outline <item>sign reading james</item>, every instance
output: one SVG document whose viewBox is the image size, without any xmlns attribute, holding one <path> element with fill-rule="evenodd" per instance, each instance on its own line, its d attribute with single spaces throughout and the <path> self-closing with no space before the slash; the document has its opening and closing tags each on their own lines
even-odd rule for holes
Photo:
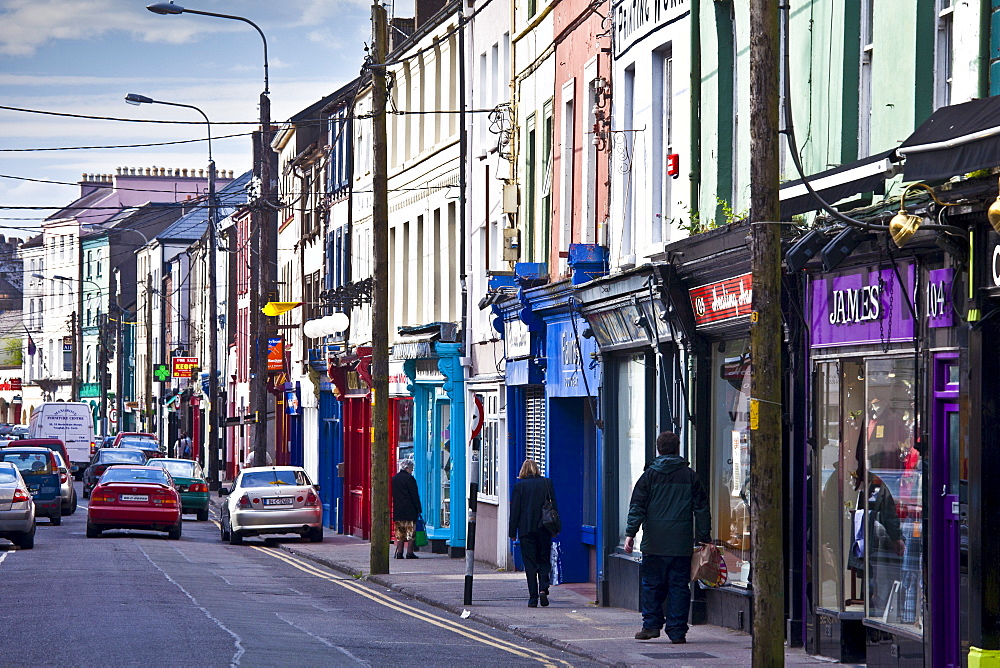
<svg viewBox="0 0 1000 668">
<path fill-rule="evenodd" d="M 688 0 L 623 0 L 613 6 L 615 38 L 614 46 L 616 58 L 621 56 L 634 44 L 649 34 L 688 15 Z"/>
<path fill-rule="evenodd" d="M 703 326 L 722 322 L 749 315 L 752 309 L 752 275 L 747 273 L 742 275 L 690 289 L 689 293 L 697 326 Z"/>
</svg>

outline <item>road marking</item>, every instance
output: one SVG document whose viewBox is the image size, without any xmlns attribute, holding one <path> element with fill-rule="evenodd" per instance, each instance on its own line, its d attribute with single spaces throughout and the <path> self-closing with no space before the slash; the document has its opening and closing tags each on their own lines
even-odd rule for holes
<svg viewBox="0 0 1000 668">
<path fill-rule="evenodd" d="M 371 664 L 359 658 L 346 649 L 329 641 L 326 639 L 311 632 L 288 619 L 280 613 L 275 613 L 275 616 L 291 626 L 327 646 L 331 648 L 339 651 L 357 663 L 364 666 L 370 666 Z"/>
<path fill-rule="evenodd" d="M 492 637 L 486 634 L 464 626 L 444 617 L 410 608 L 401 602 L 377 591 L 373 591 L 356 582 L 339 579 L 309 563 L 302 561 L 298 558 L 281 553 L 279 549 L 251 546 L 252 548 L 282 561 L 304 572 L 337 584 L 386 607 L 475 641 L 513 654 L 523 658 L 538 661 L 548 668 L 554 668 L 557 664 L 572 666 L 568 662 L 550 658 L 540 651 L 521 647 L 513 643 Z"/>
<path fill-rule="evenodd" d="M 11 552 L 9 551 L 4 551 L 2 555 L 0 555 L 0 564 L 1 566 L 3 562 Z"/>
<path fill-rule="evenodd" d="M 143 548 L 140 544 L 137 543 L 138 548 L 151 564 L 170 582 L 180 589 L 203 614 L 234 639 L 236 650 L 231 660 L 230 665 L 237 666 L 240 664 L 240 659 L 246 650 L 242 645 L 242 638 L 236 633 L 227 627 L 209 611 L 198 602 L 196 598 L 187 591 L 180 583 L 175 580 L 158 565 Z"/>
</svg>

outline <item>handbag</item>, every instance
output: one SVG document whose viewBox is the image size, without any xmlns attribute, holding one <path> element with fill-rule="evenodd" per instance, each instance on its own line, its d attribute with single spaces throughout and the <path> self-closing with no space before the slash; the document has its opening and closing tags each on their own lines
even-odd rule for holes
<svg viewBox="0 0 1000 668">
<path fill-rule="evenodd" d="M 558 535 L 561 531 L 561 521 L 559 514 L 552 501 L 551 493 L 549 493 L 542 505 L 540 522 L 541 526 L 552 535 Z"/>
<path fill-rule="evenodd" d="M 417 547 L 422 547 L 428 545 L 428 538 L 426 533 L 425 524 L 421 514 L 416 521 L 414 537 L 414 545 Z"/>
</svg>

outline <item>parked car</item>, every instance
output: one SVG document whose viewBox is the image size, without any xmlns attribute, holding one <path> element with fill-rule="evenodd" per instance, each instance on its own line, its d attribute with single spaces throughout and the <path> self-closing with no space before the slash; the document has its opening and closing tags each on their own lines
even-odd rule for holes
<svg viewBox="0 0 1000 668">
<path fill-rule="evenodd" d="M 147 459 L 144 453 L 140 450 L 129 448 L 102 448 L 95 454 L 85 472 L 83 479 L 83 498 L 89 498 L 91 491 L 96 485 L 98 480 L 109 466 L 117 464 L 138 465 L 145 465 Z"/>
<path fill-rule="evenodd" d="M 222 540 L 234 545 L 241 545 L 244 537 L 268 534 L 298 534 L 314 542 L 323 541 L 322 509 L 317 487 L 313 485 L 303 468 L 291 466 L 267 466 L 243 469 L 231 488 L 220 488 L 219 495 L 229 497 L 222 506 L 220 526 Z"/>
<path fill-rule="evenodd" d="M 45 438 L 29 439 L 20 439 L 14 443 L 19 447 L 44 447 L 49 449 L 62 455 L 63 461 L 69 463 L 71 462 L 67 448 L 62 440 L 54 438 Z M 78 467 L 68 464 L 67 467 L 71 473 L 75 473 Z"/>
<path fill-rule="evenodd" d="M 27 484 L 14 464 L 9 462 L 0 462 L 0 537 L 8 539 L 22 549 L 32 549 L 34 545 L 35 529 L 35 507 Z"/>
<path fill-rule="evenodd" d="M 73 515 L 77 508 L 78 502 L 74 484 L 74 479 L 70 472 L 63 457 L 60 453 L 54 451 L 59 469 L 60 479 L 60 494 L 62 502 L 62 515 L 65 516 Z"/>
<path fill-rule="evenodd" d="M 163 467 L 119 465 L 106 469 L 91 492 L 86 530 L 87 538 L 97 538 L 104 530 L 116 528 L 138 529 L 167 532 L 169 539 L 176 540 L 181 537 L 182 527 L 180 496 L 168 472 Z"/>
<path fill-rule="evenodd" d="M 209 487 L 201 466 L 197 462 L 185 459 L 165 458 L 156 458 L 148 461 L 149 466 L 160 466 L 169 472 L 179 492 L 182 502 L 182 513 L 197 513 L 197 521 L 207 521 L 209 512 Z"/>
<path fill-rule="evenodd" d="M 68 451 L 67 461 L 76 466 L 75 476 L 81 480 L 83 471 L 88 464 L 95 439 L 92 408 L 89 404 L 82 402 L 47 402 L 42 404 L 30 414 L 28 436 L 33 439 L 49 438 L 62 440 Z"/>
<path fill-rule="evenodd" d="M 35 507 L 36 516 L 41 515 L 49 518 L 51 523 L 57 526 L 61 524 L 62 514 L 62 504 L 60 476 L 54 452 L 47 448 L 14 446 L 0 450 L 0 461 L 10 462 L 17 467 L 27 486 Z"/>
<path fill-rule="evenodd" d="M 10 432 L 10 436 L 16 439 L 23 439 L 27 437 L 29 432 L 29 425 L 15 425 Z"/>
<path fill-rule="evenodd" d="M 134 432 L 120 432 L 116 436 L 112 447 L 121 448 L 132 448 L 141 450 L 146 454 L 147 459 L 156 458 L 163 458 L 166 454 L 155 435 L 146 433 Z"/>
</svg>

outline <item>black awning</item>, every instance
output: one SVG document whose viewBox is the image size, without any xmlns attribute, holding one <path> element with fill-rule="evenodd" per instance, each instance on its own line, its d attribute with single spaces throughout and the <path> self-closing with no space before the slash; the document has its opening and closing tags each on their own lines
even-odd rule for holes
<svg viewBox="0 0 1000 668">
<path fill-rule="evenodd" d="M 850 196 L 862 193 L 885 194 L 885 180 L 894 174 L 895 149 L 809 176 L 808 181 L 815 191 L 826 201 L 831 204 Z M 789 220 L 791 216 L 820 208 L 819 204 L 806 188 L 801 179 L 781 184 L 779 194 L 782 220 Z"/>
<path fill-rule="evenodd" d="M 915 181 L 943 179 L 981 169 L 1000 165 L 1000 97 L 988 97 L 939 108 L 903 142 L 897 152 L 905 157 L 904 173 L 906 181 Z"/>
</svg>

